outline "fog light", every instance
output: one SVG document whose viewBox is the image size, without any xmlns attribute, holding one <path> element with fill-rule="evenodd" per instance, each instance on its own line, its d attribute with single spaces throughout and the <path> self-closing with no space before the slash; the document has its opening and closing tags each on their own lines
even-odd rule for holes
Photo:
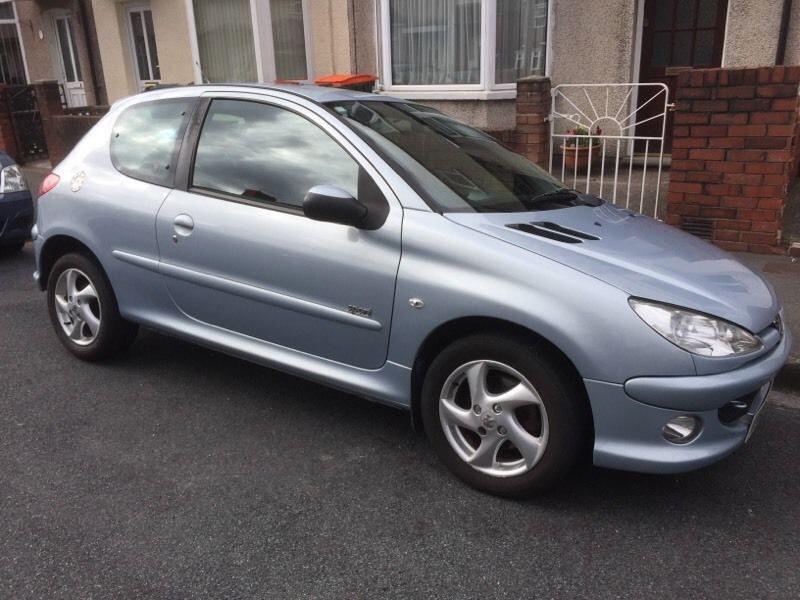
<svg viewBox="0 0 800 600">
<path fill-rule="evenodd" d="M 700 431 L 701 427 L 701 423 L 698 418 L 691 416 L 678 416 L 667 422 L 663 428 L 662 432 L 664 437 L 668 442 L 676 444 L 685 444 L 696 438 Z"/>
</svg>

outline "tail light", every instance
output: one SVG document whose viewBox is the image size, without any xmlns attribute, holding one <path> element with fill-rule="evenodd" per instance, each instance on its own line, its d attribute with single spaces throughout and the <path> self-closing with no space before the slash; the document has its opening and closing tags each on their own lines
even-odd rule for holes
<svg viewBox="0 0 800 600">
<path fill-rule="evenodd" d="M 56 173 L 51 172 L 45 177 L 40 186 L 38 192 L 38 197 L 42 196 L 54 188 L 60 181 L 60 177 Z"/>
</svg>

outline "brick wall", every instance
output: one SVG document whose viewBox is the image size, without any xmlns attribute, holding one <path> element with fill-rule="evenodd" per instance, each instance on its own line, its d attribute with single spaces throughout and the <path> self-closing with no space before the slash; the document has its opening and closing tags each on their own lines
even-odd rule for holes
<svg viewBox="0 0 800 600">
<path fill-rule="evenodd" d="M 667 201 L 667 223 L 688 228 L 690 222 L 711 225 L 711 238 L 714 243 L 729 250 L 759 252 L 781 252 L 781 230 L 783 211 L 790 183 L 797 173 L 798 157 L 798 87 L 800 83 L 800 67 L 780 67 L 743 69 L 709 69 L 688 71 L 679 74 L 676 92 L 676 109 L 669 191 Z"/>
<path fill-rule="evenodd" d="M 516 133 L 514 137 L 514 146 L 516 151 L 524 155 L 533 162 L 544 168 L 548 168 L 549 158 L 549 125 L 548 121 L 551 104 L 551 85 L 549 77 L 532 76 L 517 80 L 516 113 Z"/>
<path fill-rule="evenodd" d="M 49 147 L 49 160 L 53 166 L 61 162 L 81 139 L 102 117 L 102 115 L 92 114 L 73 115 L 68 114 L 55 116 L 50 119 L 48 137 L 48 145 L 53 140 L 53 145 Z"/>
<path fill-rule="evenodd" d="M 64 155 L 60 138 L 54 134 L 55 130 L 53 121 L 55 117 L 65 114 L 61 101 L 61 96 L 58 81 L 38 81 L 33 84 L 37 100 L 37 105 L 40 113 L 45 140 L 51 165 L 55 166 L 59 161 L 53 158 Z"/>
</svg>

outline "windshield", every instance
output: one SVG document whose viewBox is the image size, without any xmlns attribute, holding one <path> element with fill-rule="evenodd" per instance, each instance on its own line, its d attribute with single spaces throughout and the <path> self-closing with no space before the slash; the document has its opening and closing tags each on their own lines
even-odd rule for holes
<svg viewBox="0 0 800 600">
<path fill-rule="evenodd" d="M 404 102 L 369 101 L 329 102 L 330 107 L 360 133 L 375 148 L 400 168 L 424 195 L 427 201 L 435 204 L 434 208 L 443 212 L 518 212 L 565 207 L 564 202 L 575 198 L 575 194 L 553 193 L 563 191 L 563 185 L 543 170 L 483 132 L 428 107 Z M 561 205 L 553 206 L 560 199 Z"/>
</svg>

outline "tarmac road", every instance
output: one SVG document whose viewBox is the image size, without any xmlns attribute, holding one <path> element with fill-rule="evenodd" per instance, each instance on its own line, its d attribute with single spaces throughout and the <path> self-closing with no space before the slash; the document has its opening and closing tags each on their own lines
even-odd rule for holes
<svg viewBox="0 0 800 600">
<path fill-rule="evenodd" d="M 31 248 L 18 255 L 0 257 L 0 598 L 170 598 L 726 598 L 798 598 L 800 588 L 800 397 L 779 393 L 768 407 L 751 442 L 719 465 L 681 476 L 647 476 L 583 467 L 553 493 L 533 501 L 515 502 L 486 496 L 461 485 L 437 462 L 424 436 L 411 432 L 406 414 L 150 332 L 143 332 L 131 352 L 111 364 L 79 363 L 60 346 L 46 317 L 44 296 L 33 287 Z"/>
</svg>

